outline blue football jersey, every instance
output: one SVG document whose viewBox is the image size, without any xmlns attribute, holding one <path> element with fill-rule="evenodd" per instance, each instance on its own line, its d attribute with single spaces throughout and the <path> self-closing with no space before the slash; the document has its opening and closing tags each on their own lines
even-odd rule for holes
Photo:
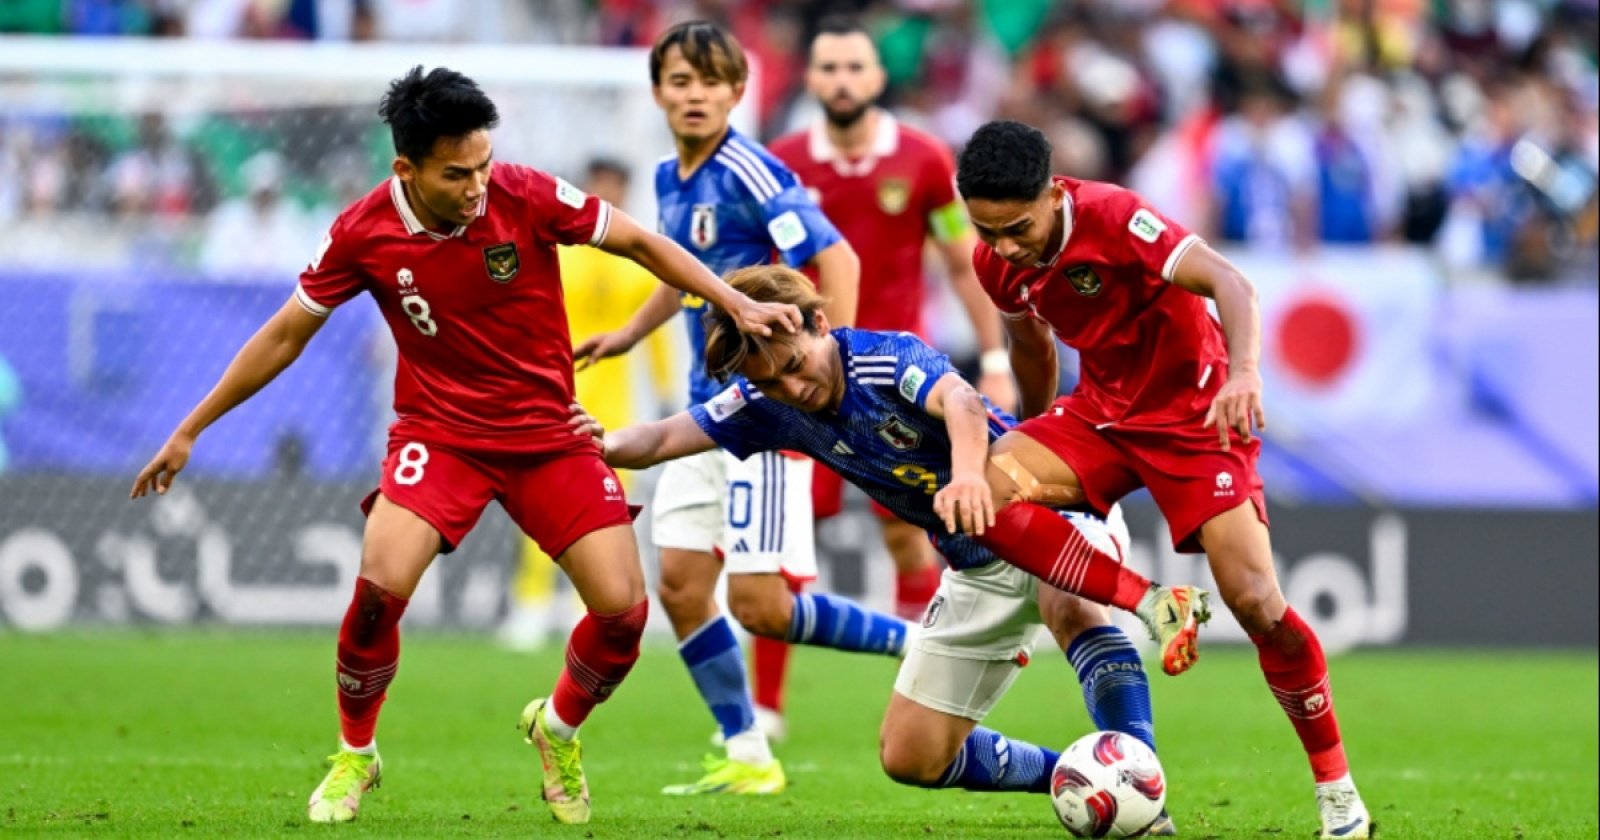
<svg viewBox="0 0 1600 840">
<path fill-rule="evenodd" d="M 953 568 L 971 568 L 995 562 L 995 556 L 966 535 L 951 535 L 933 509 L 934 494 L 951 478 L 951 442 L 943 420 L 926 413 L 926 399 L 936 381 L 954 370 L 948 358 L 910 333 L 859 331 L 843 327 L 832 332 L 839 346 L 847 383 L 839 410 L 811 413 L 765 398 L 742 377 L 707 402 L 690 406 L 691 415 L 715 443 L 742 459 L 759 452 L 778 450 L 800 451 L 825 464 L 904 521 L 926 529 Z M 991 443 L 1016 423 L 1015 419 L 986 402 Z"/>
<path fill-rule="evenodd" d="M 660 232 L 681 245 L 719 276 L 736 269 L 781 261 L 796 268 L 809 262 L 820 251 L 841 240 L 841 236 L 790 170 L 765 148 L 730 128 L 714 155 L 685 179 L 679 178 L 677 156 L 664 157 L 658 165 L 655 180 Z M 701 318 L 708 304 L 698 297 L 685 295 L 683 299 L 691 345 L 690 402 L 705 402 L 722 388 L 704 372 L 705 331 Z"/>
</svg>

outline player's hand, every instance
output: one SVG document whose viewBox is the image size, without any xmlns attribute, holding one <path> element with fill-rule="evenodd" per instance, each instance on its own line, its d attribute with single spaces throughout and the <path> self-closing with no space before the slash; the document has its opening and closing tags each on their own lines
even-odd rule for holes
<svg viewBox="0 0 1600 840">
<path fill-rule="evenodd" d="M 746 297 L 739 305 L 738 311 L 732 313 L 741 333 L 763 336 L 771 336 L 775 327 L 782 327 L 786 332 L 793 333 L 798 332 L 803 322 L 801 313 L 798 307 L 792 304 L 757 302 Z"/>
<path fill-rule="evenodd" d="M 1015 415 L 1019 399 L 1015 382 L 1011 373 L 982 373 L 977 382 L 977 390 L 992 403 L 1003 411 Z"/>
<path fill-rule="evenodd" d="M 995 510 L 989 485 L 982 475 L 956 476 L 935 495 L 933 502 L 934 512 L 940 516 L 950 534 L 964 533 L 974 535 L 981 535 L 995 523 Z"/>
<path fill-rule="evenodd" d="M 177 474 L 187 465 L 195 439 L 186 435 L 174 433 L 138 475 L 130 492 L 130 500 L 142 497 L 152 490 L 159 495 L 164 495 L 170 488 Z"/>
<path fill-rule="evenodd" d="M 575 347 L 573 353 L 575 371 L 580 371 L 603 359 L 624 355 L 638 342 L 622 330 L 612 332 L 600 333 L 589 337 Z"/>
<path fill-rule="evenodd" d="M 574 403 L 569 406 L 573 416 L 569 419 L 568 424 L 572 429 L 574 435 L 591 438 L 598 448 L 604 451 L 605 447 L 605 430 L 599 422 L 585 411 L 581 405 Z"/>
<path fill-rule="evenodd" d="M 1230 450 L 1229 430 L 1237 431 L 1245 444 L 1252 442 L 1254 430 L 1263 430 L 1267 427 L 1262 398 L 1263 383 L 1258 372 L 1250 371 L 1231 375 L 1219 390 L 1205 418 L 1204 427 L 1211 428 L 1214 424 L 1217 431 L 1221 448 L 1225 452 Z"/>
</svg>

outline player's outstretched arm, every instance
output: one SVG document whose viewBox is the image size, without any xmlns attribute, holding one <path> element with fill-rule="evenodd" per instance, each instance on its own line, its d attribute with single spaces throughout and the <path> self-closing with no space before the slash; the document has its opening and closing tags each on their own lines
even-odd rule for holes
<svg viewBox="0 0 1600 840">
<path fill-rule="evenodd" d="M 1247 444 L 1253 439 L 1252 422 L 1255 429 L 1265 429 L 1266 419 L 1262 397 L 1263 384 L 1259 371 L 1259 310 L 1255 288 L 1229 261 L 1202 242 L 1197 242 L 1182 255 L 1173 270 L 1172 282 L 1189 291 L 1214 300 L 1221 325 L 1227 340 L 1229 359 L 1228 378 L 1216 395 L 1204 421 L 1206 427 L 1216 426 L 1222 450 L 1229 450 L 1229 429 L 1236 431 Z"/>
<path fill-rule="evenodd" d="M 841 239 L 817 253 L 810 262 L 818 274 L 818 287 L 829 299 L 822 309 L 832 327 L 853 326 L 856 322 L 860 280 L 860 259 L 848 242 Z"/>
<path fill-rule="evenodd" d="M 1055 399 L 1058 386 L 1057 356 L 1054 336 L 1047 324 L 1035 318 L 1025 316 L 1003 318 L 1004 326 L 1009 339 L 1010 361 L 1019 391 L 1021 415 L 1024 419 L 1044 413 Z"/>
<path fill-rule="evenodd" d="M 196 439 L 209 425 L 253 395 L 290 365 L 325 322 L 325 318 L 310 313 L 292 296 L 240 349 L 213 388 L 188 414 L 154 457 L 139 474 L 130 492 L 130 498 L 139 498 L 151 490 L 162 495 L 169 489 L 175 477 L 186 465 Z"/>
<path fill-rule="evenodd" d="M 602 448 L 604 458 L 611 467 L 630 469 L 644 469 L 660 463 L 715 449 L 716 443 L 704 433 L 689 412 L 681 412 L 663 420 L 631 426 L 609 432 L 575 403 L 572 407 L 573 416 L 569 422 L 575 433 L 593 438 Z"/>
<path fill-rule="evenodd" d="M 962 532 L 979 535 L 994 524 L 995 510 L 991 491 L 985 475 L 989 447 L 987 410 L 975 389 L 956 373 L 945 373 L 929 392 L 924 406 L 930 415 L 944 420 L 951 442 L 951 481 L 934 496 L 934 509 L 952 534 Z"/>
<path fill-rule="evenodd" d="M 620 210 L 614 210 L 604 240 L 598 244 L 603 250 L 632 260 L 673 288 L 698 296 L 733 315 L 740 331 L 766 336 L 775 328 L 796 332 L 801 328 L 801 316 L 797 307 L 788 304 L 758 303 L 731 288 L 678 244 L 666 237 L 644 228 Z"/>
</svg>

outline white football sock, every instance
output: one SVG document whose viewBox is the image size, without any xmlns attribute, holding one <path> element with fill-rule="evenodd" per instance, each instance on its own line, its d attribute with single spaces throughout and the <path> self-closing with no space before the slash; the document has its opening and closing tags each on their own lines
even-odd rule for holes
<svg viewBox="0 0 1600 840">
<path fill-rule="evenodd" d="M 727 756 L 732 760 L 762 768 L 774 760 L 768 740 L 764 732 L 757 725 L 753 725 L 746 730 L 726 739 Z"/>
</svg>

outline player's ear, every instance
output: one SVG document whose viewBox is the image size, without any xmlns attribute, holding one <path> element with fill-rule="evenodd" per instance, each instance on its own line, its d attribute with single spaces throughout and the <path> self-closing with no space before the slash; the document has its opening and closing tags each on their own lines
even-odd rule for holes
<svg viewBox="0 0 1600 840">
<path fill-rule="evenodd" d="M 815 333 L 818 335 L 827 335 L 831 330 L 829 323 L 824 312 L 820 308 L 813 311 L 810 315 L 810 320 Z"/>
<path fill-rule="evenodd" d="M 747 87 L 745 81 L 732 85 L 733 105 L 736 106 L 741 102 Z"/>
<path fill-rule="evenodd" d="M 414 179 L 416 172 L 416 167 L 409 159 L 403 155 L 398 155 L 393 159 L 391 168 L 394 174 L 404 182 L 409 182 Z"/>
</svg>

